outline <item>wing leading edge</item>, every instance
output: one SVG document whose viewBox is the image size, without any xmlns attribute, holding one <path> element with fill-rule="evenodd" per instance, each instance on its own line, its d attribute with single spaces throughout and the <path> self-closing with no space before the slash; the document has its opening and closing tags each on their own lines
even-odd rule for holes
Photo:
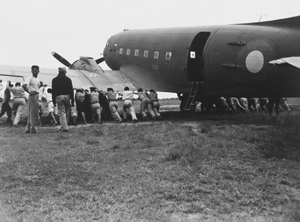
<svg viewBox="0 0 300 222">
<path fill-rule="evenodd" d="M 133 89 L 137 88 L 119 71 L 106 71 L 99 73 L 92 72 L 84 70 L 68 70 L 67 75 L 72 81 L 74 88 L 81 88 L 88 89 L 92 86 L 102 90 L 106 90 L 106 88 L 111 87 L 117 90 L 123 90 L 125 86 Z M 32 75 L 30 67 L 13 66 L 9 66 L 1 65 L 0 68 L 0 79 L 4 81 L 10 80 L 14 82 L 22 82 L 28 77 Z M 53 77 L 57 76 L 59 70 L 55 69 L 44 68 L 40 67 L 40 72 L 38 76 L 39 80 L 51 87 Z"/>
</svg>

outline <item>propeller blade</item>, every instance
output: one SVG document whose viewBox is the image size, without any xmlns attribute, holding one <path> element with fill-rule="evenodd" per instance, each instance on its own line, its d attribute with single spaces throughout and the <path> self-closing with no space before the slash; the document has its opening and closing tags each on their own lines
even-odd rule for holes
<svg viewBox="0 0 300 222">
<path fill-rule="evenodd" d="M 63 64 L 68 67 L 72 66 L 71 65 L 69 62 L 57 53 L 55 52 L 50 53 L 54 56 L 52 57 L 54 57 Z"/>
<path fill-rule="evenodd" d="M 103 57 L 101 58 L 100 58 L 96 60 L 95 60 L 97 64 L 103 63 L 102 62 L 106 59 Z"/>
</svg>

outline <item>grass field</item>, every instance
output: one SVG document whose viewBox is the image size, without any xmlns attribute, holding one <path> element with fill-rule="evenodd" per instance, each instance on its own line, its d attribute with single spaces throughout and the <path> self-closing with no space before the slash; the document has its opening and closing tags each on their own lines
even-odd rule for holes
<svg viewBox="0 0 300 222">
<path fill-rule="evenodd" d="M 0 127 L 0 221 L 138 221 L 296 221 L 300 221 L 300 111 L 296 109 L 290 113 L 284 112 L 277 117 L 264 114 L 257 115 L 219 116 L 214 115 L 208 116 L 198 114 L 190 115 L 183 115 L 176 111 L 163 113 L 165 121 L 116 124 L 112 122 L 106 122 L 102 125 L 92 125 L 72 127 L 68 133 L 58 133 L 52 127 L 39 127 L 39 134 L 23 134 L 24 127 L 13 128 L 2 121 Z M 177 104 L 173 101 L 169 100 L 169 105 Z"/>
</svg>

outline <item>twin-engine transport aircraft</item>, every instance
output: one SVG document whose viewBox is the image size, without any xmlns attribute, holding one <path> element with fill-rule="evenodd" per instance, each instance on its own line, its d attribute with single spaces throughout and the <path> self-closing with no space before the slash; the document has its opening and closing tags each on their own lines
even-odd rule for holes
<svg viewBox="0 0 300 222">
<path fill-rule="evenodd" d="M 291 18 L 265 22 L 233 25 L 197 27 L 133 30 L 126 30 L 111 37 L 108 41 L 103 54 L 107 65 L 113 70 L 118 70 L 136 85 L 147 89 L 153 88 L 159 91 L 182 93 L 186 95 L 184 103 L 188 102 L 187 107 L 192 103 L 207 96 L 264 97 L 296 97 L 300 96 L 300 16 Z"/>
<path fill-rule="evenodd" d="M 97 60 L 87 57 L 82 57 L 72 64 L 53 51 L 53 56 L 70 69 L 67 74 L 73 81 L 74 86 L 86 88 L 90 86 L 95 86 L 99 89 L 106 89 L 106 87 L 112 87 L 117 90 L 123 90 L 124 86 L 128 86 L 133 89 L 140 87 L 147 89 L 153 88 L 157 91 L 178 93 L 184 95 L 182 102 L 190 110 L 191 105 L 208 97 L 230 96 L 239 97 L 300 97 L 300 16 L 279 20 L 256 23 L 215 26 L 130 30 L 126 30 L 111 37 L 108 41 L 103 53 L 104 57 Z M 0 75 L 11 75 L 25 78 L 31 74 L 29 68 L 16 71 L 19 67 L 0 68 Z M 41 68 L 39 78 L 44 82 L 50 85 L 52 80 L 57 74 L 57 69 L 47 71 Z M 98 64 L 105 61 L 112 71 L 103 71 Z"/>
</svg>

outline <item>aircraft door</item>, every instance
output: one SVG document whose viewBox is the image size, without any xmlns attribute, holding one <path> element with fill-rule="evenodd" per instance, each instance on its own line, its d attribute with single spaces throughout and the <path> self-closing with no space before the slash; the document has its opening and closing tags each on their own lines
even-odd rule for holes
<svg viewBox="0 0 300 222">
<path fill-rule="evenodd" d="M 194 38 L 190 46 L 188 51 L 187 66 L 187 76 L 190 82 L 203 82 L 204 63 L 203 52 L 206 43 L 210 35 L 210 32 L 199 32 Z"/>
<path fill-rule="evenodd" d="M 237 55 L 240 50 L 245 46 L 243 42 L 239 42 L 239 38 L 241 34 L 241 31 L 231 30 L 218 30 L 212 37 L 209 42 L 206 48 L 205 55 L 205 64 L 206 64 L 204 72 L 205 92 L 213 94 L 220 94 L 224 95 L 226 91 L 233 89 L 237 86 L 239 78 L 239 72 L 241 72 L 241 68 L 240 64 L 237 64 Z"/>
</svg>

